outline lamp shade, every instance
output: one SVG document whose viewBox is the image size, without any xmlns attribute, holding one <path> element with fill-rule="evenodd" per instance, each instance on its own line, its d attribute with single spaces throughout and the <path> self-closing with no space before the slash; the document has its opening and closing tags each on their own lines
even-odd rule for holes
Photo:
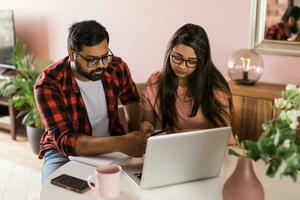
<svg viewBox="0 0 300 200">
<path fill-rule="evenodd" d="M 227 63 L 228 69 L 228 74 L 231 80 L 235 81 L 239 84 L 249 85 L 253 85 L 262 75 L 264 71 L 264 66 L 262 57 L 257 53 L 253 50 L 247 49 L 241 49 L 237 51 L 236 51 L 229 59 Z"/>
</svg>

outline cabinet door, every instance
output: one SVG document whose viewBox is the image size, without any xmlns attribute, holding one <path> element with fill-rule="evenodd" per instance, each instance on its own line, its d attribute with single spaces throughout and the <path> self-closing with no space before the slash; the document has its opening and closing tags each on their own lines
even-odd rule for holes
<svg viewBox="0 0 300 200">
<path fill-rule="evenodd" d="M 262 132 L 262 123 L 272 118 L 272 101 L 264 99 L 249 97 L 240 96 L 234 95 L 233 98 L 234 112 L 233 110 L 232 123 L 233 133 L 238 135 L 241 140 L 248 139 L 257 140 Z"/>
</svg>

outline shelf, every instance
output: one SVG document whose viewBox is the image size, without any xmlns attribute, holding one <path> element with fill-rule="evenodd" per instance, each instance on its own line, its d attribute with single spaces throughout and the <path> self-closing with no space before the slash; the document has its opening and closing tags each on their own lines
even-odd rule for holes
<svg viewBox="0 0 300 200">
<path fill-rule="evenodd" d="M 10 116 L 0 116 L 0 123 L 9 124 L 11 123 Z"/>
<path fill-rule="evenodd" d="M 16 127 L 17 127 L 19 123 L 17 119 L 16 121 L 16 113 L 15 109 L 11 103 L 11 101 L 9 97 L 0 97 L 0 114 L 1 112 L 0 119 L 0 128 L 3 129 L 10 131 L 12 139 L 15 140 L 16 140 Z"/>
<path fill-rule="evenodd" d="M 0 116 L 0 127 L 4 129 L 10 130 L 11 126 L 11 121 L 10 116 Z"/>
<path fill-rule="evenodd" d="M 230 80 L 229 85 L 231 89 L 232 95 L 236 95 L 245 97 L 249 97 L 265 99 L 272 100 L 280 96 L 282 91 L 285 89 L 285 85 L 279 84 L 267 83 L 259 82 L 254 85 L 246 85 L 236 84 L 235 82 L 231 81 Z"/>
<path fill-rule="evenodd" d="M 0 98 L 0 105 L 7 106 L 9 106 L 9 102 L 7 101 L 5 101 Z"/>
</svg>

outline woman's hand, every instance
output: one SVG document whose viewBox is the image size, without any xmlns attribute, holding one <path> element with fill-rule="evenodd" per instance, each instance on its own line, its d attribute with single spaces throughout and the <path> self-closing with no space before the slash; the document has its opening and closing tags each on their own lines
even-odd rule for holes
<svg viewBox="0 0 300 200">
<path fill-rule="evenodd" d="M 154 134 L 154 127 L 150 122 L 146 121 L 142 121 L 140 125 L 140 131 L 145 134 L 146 134 L 147 137 L 150 137 L 153 132 Z"/>
</svg>

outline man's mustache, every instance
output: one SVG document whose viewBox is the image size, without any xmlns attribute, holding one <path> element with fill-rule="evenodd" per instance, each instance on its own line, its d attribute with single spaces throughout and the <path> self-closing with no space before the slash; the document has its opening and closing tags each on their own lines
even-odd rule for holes
<svg viewBox="0 0 300 200">
<path fill-rule="evenodd" d="M 106 70 L 102 68 L 97 68 L 97 69 L 90 71 L 89 74 L 92 74 L 98 72 L 104 72 Z"/>
</svg>

